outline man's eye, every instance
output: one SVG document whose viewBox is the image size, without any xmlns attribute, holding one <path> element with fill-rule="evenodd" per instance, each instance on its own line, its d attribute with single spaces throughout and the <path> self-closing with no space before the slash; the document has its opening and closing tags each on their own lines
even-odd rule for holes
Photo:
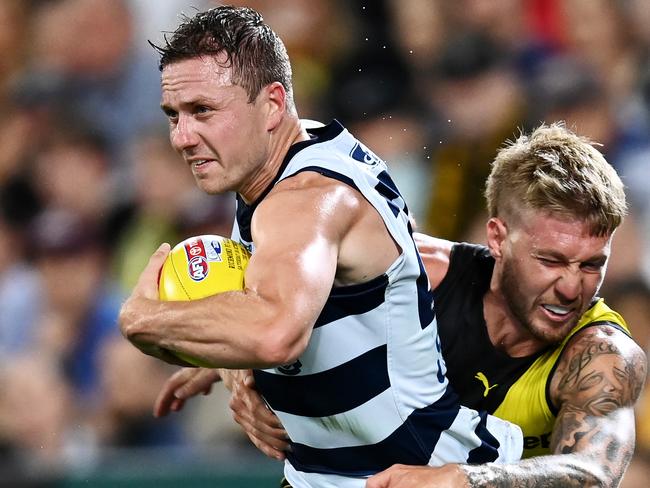
<svg viewBox="0 0 650 488">
<path fill-rule="evenodd" d="M 554 266 L 560 264 L 560 262 L 556 260 L 540 257 L 536 258 L 543 264 L 547 266 Z"/>
<path fill-rule="evenodd" d="M 604 264 L 599 262 L 597 263 L 584 263 L 581 267 L 585 270 L 591 272 L 600 272 L 604 265 Z"/>
<path fill-rule="evenodd" d="M 195 113 L 200 114 L 206 113 L 210 111 L 210 108 L 206 106 L 197 106 L 195 109 Z"/>
</svg>

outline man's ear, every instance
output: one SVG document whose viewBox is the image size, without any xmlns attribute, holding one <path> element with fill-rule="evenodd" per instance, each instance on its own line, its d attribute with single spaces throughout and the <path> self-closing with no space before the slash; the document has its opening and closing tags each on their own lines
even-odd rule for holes
<svg viewBox="0 0 650 488">
<path fill-rule="evenodd" d="M 267 121 L 267 129 L 269 132 L 274 130 L 280 123 L 286 111 L 286 91 L 283 85 L 278 82 L 273 82 L 263 88 L 266 96 L 265 102 L 268 104 Z"/>
<path fill-rule="evenodd" d="M 501 258 L 503 254 L 502 247 L 507 237 L 508 229 L 505 223 L 497 217 L 493 217 L 488 220 L 486 226 L 488 247 L 492 256 L 496 259 Z"/>
</svg>

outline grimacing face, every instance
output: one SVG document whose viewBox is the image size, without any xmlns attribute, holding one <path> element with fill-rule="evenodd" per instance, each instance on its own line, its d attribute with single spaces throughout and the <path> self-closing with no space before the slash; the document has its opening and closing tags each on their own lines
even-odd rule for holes
<svg viewBox="0 0 650 488">
<path fill-rule="evenodd" d="M 215 56 L 205 56 L 173 62 L 163 68 L 161 82 L 162 94 L 161 107 L 169 120 L 170 140 L 172 145 L 190 167 L 199 188 L 210 194 L 222 193 L 228 191 L 240 191 L 246 188 L 260 167 L 268 157 L 268 133 L 266 129 L 264 103 L 260 101 L 261 95 L 252 103 L 248 103 L 248 95 L 242 87 L 232 84 L 230 80 L 230 69 L 222 67 Z"/>
<path fill-rule="evenodd" d="M 530 211 L 515 225 L 511 225 L 502 244 L 502 257 L 497 260 L 499 287 L 515 319 L 536 339 L 545 344 L 554 344 L 562 341 L 588 308 L 599 290 L 605 275 L 607 262 L 610 252 L 612 236 L 590 236 L 586 225 L 580 220 L 556 216 L 546 213 Z"/>
</svg>

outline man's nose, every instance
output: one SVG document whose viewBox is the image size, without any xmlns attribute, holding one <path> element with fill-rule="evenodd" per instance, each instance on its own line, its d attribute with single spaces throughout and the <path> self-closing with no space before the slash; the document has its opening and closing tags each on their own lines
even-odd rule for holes
<svg viewBox="0 0 650 488">
<path fill-rule="evenodd" d="M 569 303 L 574 301 L 581 295 L 583 284 L 583 279 L 581 271 L 567 268 L 558 279 L 556 282 L 555 289 L 563 303 Z"/>
<path fill-rule="evenodd" d="M 192 118 L 180 115 L 176 125 L 171 132 L 171 144 L 178 152 L 182 152 L 198 144 L 198 136 L 193 126 Z"/>
</svg>

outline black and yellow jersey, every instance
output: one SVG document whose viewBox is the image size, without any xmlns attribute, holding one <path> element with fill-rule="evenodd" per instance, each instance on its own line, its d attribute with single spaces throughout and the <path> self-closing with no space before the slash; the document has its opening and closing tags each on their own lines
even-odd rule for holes
<svg viewBox="0 0 650 488">
<path fill-rule="evenodd" d="M 627 326 L 621 316 L 606 305 L 602 299 L 595 300 L 563 342 L 530 356 L 514 358 L 496 349 L 489 339 L 483 314 L 483 297 L 488 290 L 494 265 L 494 261 L 486 247 L 467 244 L 457 244 L 452 248 L 448 272 L 434 292 L 435 308 L 443 354 L 447 368 L 447 376 L 452 387 L 460 397 L 461 404 L 469 407 L 486 411 L 521 426 L 524 436 L 524 458 L 549 453 L 550 437 L 557 413 L 549 398 L 550 382 L 559 358 L 566 344 L 574 334 L 586 327 L 597 325 L 610 325 L 629 334 Z"/>
</svg>

